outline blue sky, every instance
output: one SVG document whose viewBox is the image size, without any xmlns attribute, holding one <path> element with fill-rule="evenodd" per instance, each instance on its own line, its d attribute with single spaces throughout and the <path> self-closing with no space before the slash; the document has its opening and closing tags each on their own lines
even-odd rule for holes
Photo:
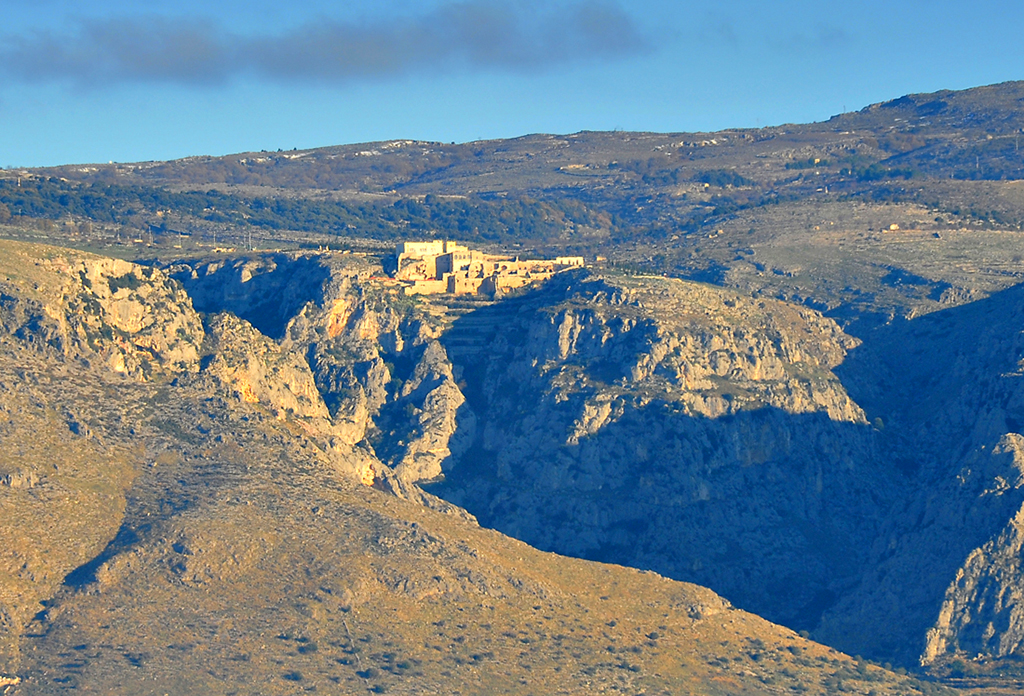
<svg viewBox="0 0 1024 696">
<path fill-rule="evenodd" d="M 540 132 L 565 133 L 586 130 L 694 131 L 812 121 L 908 93 L 962 88 L 1024 78 L 1024 5 L 1001 2 L 839 2 L 723 0 L 719 2 L 588 0 L 420 0 L 270 2 L 266 0 L 159 3 L 146 0 L 0 0 L 0 167 L 33 166 L 83 162 L 164 160 L 192 155 L 299 148 L 399 138 L 462 142 Z"/>
</svg>

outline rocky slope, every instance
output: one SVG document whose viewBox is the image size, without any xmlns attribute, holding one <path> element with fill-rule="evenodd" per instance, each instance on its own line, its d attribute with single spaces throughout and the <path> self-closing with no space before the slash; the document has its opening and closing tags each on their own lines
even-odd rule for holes
<svg viewBox="0 0 1024 696">
<path fill-rule="evenodd" d="M 96 412 L 112 404 L 120 384 L 146 382 L 158 375 L 188 375 L 197 371 L 203 335 L 202 323 L 181 288 L 159 271 L 115 260 L 18 244 L 5 244 L 0 259 L 0 348 L 2 363 L 3 460 L 0 464 L 0 490 L 4 513 L 3 583 L 0 591 L 0 657 L 6 665 L 18 665 L 18 638 L 24 625 L 40 608 L 40 601 L 52 595 L 68 573 L 97 555 L 117 532 L 127 503 L 126 496 L 147 447 L 129 438 L 108 439 L 95 425 L 97 418 L 116 418 L 116 409 L 102 416 Z"/>
<path fill-rule="evenodd" d="M 52 249 L 4 245 L 0 372 L 4 441 L 0 495 L 4 543 L 0 581 L 0 685 L 9 693 L 291 693 L 312 690 L 341 692 L 450 693 L 455 683 L 466 693 L 532 693 L 539 683 L 560 693 L 772 693 L 785 689 L 824 694 L 838 688 L 857 693 L 931 693 L 936 689 L 844 656 L 738 610 L 708 590 L 643 572 L 552 556 L 477 526 L 470 517 L 408 484 L 334 423 L 337 413 L 353 413 L 335 389 L 333 411 L 315 388 L 324 377 L 295 357 L 331 351 L 335 371 L 346 365 L 370 404 L 374 385 L 354 360 L 342 361 L 342 350 L 400 329 L 408 348 L 405 380 L 385 387 L 386 398 L 399 405 L 459 400 L 445 385 L 455 378 L 444 351 L 413 312 L 389 325 L 365 308 L 372 298 L 354 289 L 353 321 L 335 320 L 350 341 L 291 349 L 298 336 L 329 335 L 334 303 L 305 305 L 281 342 L 270 341 L 243 319 L 220 313 L 200 319 L 179 286 L 158 272 Z M 97 282 L 128 275 L 139 281 L 125 296 Z M 393 345 L 374 356 L 368 345 L 362 364 L 407 355 Z M 138 304 L 129 319 L 107 307 L 122 298 Z M 168 335 L 148 320 L 161 315 L 174 330 Z M 371 463 L 373 487 L 364 485 L 364 463 Z M 374 488 L 389 489 L 415 499 L 405 501 Z"/>
<path fill-rule="evenodd" d="M 896 491 L 886 472 L 872 463 L 874 430 L 831 371 L 856 342 L 814 311 L 758 300 L 703 285 L 663 279 L 596 278 L 583 275 L 556 278 L 544 291 L 491 308 L 491 326 L 474 325 L 473 332 L 489 331 L 493 339 L 478 350 L 459 350 L 459 324 L 447 335 L 479 422 L 472 450 L 452 464 L 446 482 L 434 490 L 472 511 L 482 522 L 545 549 L 640 567 L 710 585 L 744 607 L 797 628 L 814 628 L 821 613 L 856 572 Z"/>
<path fill-rule="evenodd" d="M 1024 499 L 1022 487 L 1024 403 L 1020 366 L 1024 348 L 1018 317 L 1024 309 L 1024 291 L 1018 286 L 978 302 L 889 326 L 867 339 L 840 371 L 859 401 L 884 422 L 884 448 L 889 462 L 900 471 L 908 494 L 886 522 L 882 535 L 876 540 L 866 572 L 858 587 L 826 616 L 820 636 L 852 650 L 871 645 L 929 665 L 960 657 L 998 658 L 1018 654 L 1024 637 L 1017 616 L 1020 512 Z"/>
<path fill-rule="evenodd" d="M 248 479 L 265 458 L 289 461 L 306 491 L 321 474 L 346 491 L 364 484 L 473 526 L 473 518 L 544 550 L 641 568 L 710 587 L 740 606 L 851 652 L 938 670 L 962 657 L 1012 658 L 1024 641 L 1018 607 L 1022 450 L 1018 360 L 1024 351 L 1014 319 L 1024 307 L 1019 289 L 867 333 L 863 345 L 814 310 L 695 283 L 655 277 L 571 273 L 497 304 L 410 298 L 378 277 L 374 261 L 357 255 L 294 253 L 180 263 L 162 271 L 75 253 L 11 245 L 1 272 L 3 344 L 11 354 L 10 442 L 31 443 L 20 423 L 29 423 L 85 473 L 67 476 L 109 476 L 101 497 L 82 503 L 95 512 L 73 519 L 55 515 L 52 538 L 76 534 L 87 519 L 92 541 L 29 561 L 33 526 L 26 522 L 10 555 L 4 614 L 7 655 L 18 665 L 18 634 L 68 574 L 91 557 L 71 585 L 92 588 L 137 550 L 151 569 L 174 564 L 142 518 L 163 510 L 187 511 L 207 499 L 213 517 L 230 517 L 217 490 L 277 490 L 277 470 Z M 49 416 L 56 391 L 25 402 L 17 364 L 34 364 L 40 376 L 47 360 L 63 366 L 68 404 L 90 390 L 121 405 L 85 417 L 69 407 Z M 0 473 L 0 489 L 22 498 L 71 486 L 32 456 L 32 467 L 10 458 Z M 216 549 L 234 548 L 225 531 L 209 531 Z M 432 483 L 430 490 L 469 512 L 423 492 L 417 483 Z M 248 563 L 237 549 L 225 563 Z"/>
<path fill-rule="evenodd" d="M 173 272 L 207 312 L 229 309 L 259 325 L 270 297 L 281 296 L 298 311 L 280 330 L 282 347 L 307 357 L 318 387 L 344 440 L 379 456 L 402 483 L 447 479 L 436 491 L 506 532 L 549 550 L 648 568 L 713 586 L 741 605 L 798 628 L 810 628 L 855 574 L 895 494 L 890 476 L 872 460 L 876 432 L 830 371 L 857 342 L 812 310 L 758 300 L 703 285 L 653 278 L 604 280 L 584 274 L 564 276 L 542 291 L 457 315 L 431 301 L 409 301 L 369 278 L 373 271 L 352 258 L 317 256 L 322 267 L 309 271 L 313 257 L 279 255 L 271 261 L 244 260 L 178 266 Z"/>
<path fill-rule="evenodd" d="M 1020 378 L 1024 347 L 1018 320 L 1024 310 L 1024 292 L 1018 286 L 986 299 L 871 331 L 862 346 L 815 312 L 679 281 L 564 276 L 538 293 L 477 312 L 442 338 L 464 378 L 476 436 L 470 450 L 447 466 L 447 480 L 433 490 L 469 509 L 485 523 L 545 549 L 641 567 L 708 585 L 743 606 L 852 653 L 938 669 L 968 657 L 994 675 L 1021 652 L 1020 569 L 1024 402 Z"/>
<path fill-rule="evenodd" d="M 70 646 L 59 665 L 48 637 L 25 640 L 24 626 L 58 595 L 67 616 L 90 616 L 89 593 L 105 586 L 127 607 L 139 597 L 189 603 L 152 579 L 159 568 L 189 587 L 245 588 L 277 581 L 253 569 L 252 549 L 282 549 L 253 537 L 247 551 L 231 540 L 243 527 L 292 534 L 271 498 L 298 500 L 287 513 L 305 522 L 322 548 L 347 547 L 319 578 L 377 547 L 368 528 L 302 512 L 321 479 L 335 482 L 348 510 L 363 510 L 364 483 L 474 528 L 470 513 L 423 492 L 419 483 L 471 509 L 483 522 L 547 549 L 635 566 L 706 584 L 737 603 L 850 652 L 945 674 L 1009 674 L 1024 651 L 1020 569 L 1024 408 L 1020 390 L 1021 236 L 1024 206 L 1017 139 L 1023 82 L 961 92 L 913 95 L 817 124 L 711 134 L 584 133 L 461 145 L 355 146 L 262 160 L 232 157 L 216 207 L 153 208 L 152 176 L 174 188 L 159 199 L 179 202 L 183 180 L 205 192 L 203 158 L 156 167 L 127 165 L 0 176 L 10 206 L 29 193 L 48 220 L 17 216 L 2 233 L 64 239 L 178 260 L 158 269 L 66 250 L 3 243 L 0 252 L 0 496 L 5 521 L 0 618 L 3 670 L 16 670 L 24 645 L 39 640 L 32 674 L 110 686 L 111 660 L 144 661 L 136 652 L 77 660 L 72 629 L 44 613 L 35 627 Z M 518 249 L 606 255 L 615 264 L 713 281 L 731 290 L 655 277 L 576 275 L 499 304 L 407 298 L 381 278 L 377 260 L 356 254 L 282 253 L 219 254 L 180 263 L 204 241 L 293 245 L 312 219 L 306 243 L 381 249 L 385 240 L 460 228 L 480 241 L 503 239 Z M 111 222 L 111 210 L 127 225 L 149 226 L 151 245 L 125 246 L 135 232 Z M 229 496 L 263 503 L 269 512 L 248 516 L 225 506 Z M 304 190 L 314 169 L 322 167 L 334 192 Z M 860 346 L 820 315 L 797 305 L 819 309 L 864 342 Z M 80 177 L 139 188 L 82 188 Z M 282 215 L 251 218 L 270 202 Z M 150 618 L 188 634 L 170 616 Z M 87 225 L 84 203 L 103 214 Z M 217 668 L 195 657 L 196 672 Z"/>
<path fill-rule="evenodd" d="M 457 309 L 436 301 L 406 299 L 373 276 L 373 266 L 361 258 L 325 255 L 282 255 L 179 267 L 175 271 L 205 311 L 229 310 L 265 327 L 269 298 L 282 296 L 296 312 L 278 327 L 279 342 L 260 351 L 304 357 L 324 406 L 304 419 L 306 428 L 365 457 L 362 479 L 416 500 L 421 495 L 412 483 L 441 481 L 430 490 L 468 509 L 490 527 L 560 553 L 656 570 L 671 577 L 706 584 L 743 607 L 852 652 L 909 665 L 941 665 L 961 655 L 1011 656 L 1019 644 L 1015 596 L 1019 469 L 1017 371 L 1016 291 L 870 332 L 864 346 L 815 311 L 708 286 L 654 277 L 598 276 L 586 272 L 561 276 L 543 289 L 501 302 Z"/>
<path fill-rule="evenodd" d="M 0 286 L 5 334 L 13 334 L 28 343 L 66 358 L 105 363 L 111 370 L 139 380 L 153 375 L 196 371 L 203 334 L 201 321 L 184 291 L 161 271 L 118 260 L 54 250 L 41 256 L 34 245 L 6 243 L 0 266 Z"/>
<path fill-rule="evenodd" d="M 998 480 L 1015 481 L 1000 462 L 1012 462 L 1012 440 L 985 439 L 988 474 L 971 478 L 976 491 L 965 500 L 962 481 L 941 475 L 950 465 L 934 463 L 932 478 L 908 481 L 914 448 L 930 441 L 932 458 L 963 449 L 955 437 L 993 397 L 937 411 L 962 415 L 925 433 L 928 416 L 912 427 L 900 425 L 895 404 L 909 414 L 920 401 L 919 383 L 935 373 L 935 365 L 894 358 L 893 345 L 918 346 L 920 337 L 875 334 L 864 347 L 813 310 L 702 285 L 652 277 L 599 277 L 586 272 L 561 276 L 543 290 L 457 312 L 436 301 L 408 300 L 372 277 L 374 269 L 366 260 L 336 255 L 281 255 L 178 267 L 174 270 L 206 312 L 229 310 L 267 327 L 265 311 L 272 297 L 283 297 L 296 312 L 279 327 L 277 345 L 238 337 L 245 350 L 288 362 L 287 374 L 265 369 L 252 379 L 310 395 L 312 382 L 324 403 L 302 407 L 294 397 L 282 410 L 346 452 L 364 453 L 361 479 L 418 500 L 417 482 L 444 481 L 432 489 L 496 528 L 550 551 L 640 567 L 710 586 L 741 606 L 861 654 L 915 665 L 922 655 L 959 654 L 951 629 L 972 613 L 967 607 L 940 611 L 944 595 L 971 551 L 985 545 L 1012 517 L 1013 483 L 993 497 Z M 233 351 L 220 348 L 206 364 L 239 398 L 260 401 L 222 367 Z M 945 525 L 940 536 L 916 519 L 923 504 Z M 959 376 L 939 392 L 954 392 L 969 376 Z M 846 391 L 845 382 L 868 408 L 871 420 Z M 295 381 L 308 361 L 311 378 Z M 880 597 L 901 597 L 896 610 Z M 906 551 L 890 559 L 893 543 Z"/>
<path fill-rule="evenodd" d="M 441 464 L 452 456 L 452 438 L 457 413 L 466 413 L 463 396 L 456 383 L 445 349 L 436 340 L 443 331 L 445 316 L 419 309 L 416 303 L 368 278 L 380 269 L 355 256 L 293 254 L 261 260 L 244 259 L 231 263 L 216 262 L 172 267 L 173 275 L 185 284 L 200 309 L 213 312 L 227 310 L 280 336 L 282 352 L 309 363 L 317 389 L 329 411 L 334 431 L 343 442 L 376 452 L 403 485 L 436 478 L 441 474 Z"/>
<path fill-rule="evenodd" d="M 4 496 L 5 521 L 4 580 L 0 598 L 3 658 L 17 664 L 17 637 L 25 623 L 71 571 L 95 557 L 120 530 L 130 487 L 147 458 L 159 459 L 161 442 L 190 433 L 189 415 L 175 420 L 156 413 L 170 397 L 167 384 L 224 396 L 229 404 L 258 404 L 288 427 L 300 427 L 319 446 L 339 474 L 355 480 L 375 480 L 373 457 L 359 454 L 336 438 L 310 372 L 302 358 L 286 354 L 244 322 L 229 316 L 212 316 L 208 332 L 181 286 L 156 269 L 70 251 L 5 242 L 0 253 L 0 345 L 3 355 L 4 460 L 0 464 L 0 491 Z"/>
</svg>

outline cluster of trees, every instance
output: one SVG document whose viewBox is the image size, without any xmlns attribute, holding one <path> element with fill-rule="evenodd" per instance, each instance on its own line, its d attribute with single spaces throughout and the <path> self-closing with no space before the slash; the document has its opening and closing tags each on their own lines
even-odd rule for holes
<svg viewBox="0 0 1024 696">
<path fill-rule="evenodd" d="M 816 158 L 811 157 L 805 160 L 799 160 L 787 163 L 786 162 L 785 168 L 789 170 L 797 170 L 817 168 L 825 168 L 831 165 L 828 159 Z"/>
<path fill-rule="evenodd" d="M 654 186 L 667 186 L 690 182 L 706 183 L 718 187 L 742 187 L 755 186 L 756 182 L 743 176 L 733 169 L 715 169 L 694 171 L 692 167 L 682 166 L 665 156 L 613 163 L 608 168 L 635 173 L 644 184 Z"/>
<path fill-rule="evenodd" d="M 914 168 L 907 166 L 889 166 L 882 163 L 874 163 L 864 167 L 854 166 L 843 167 L 839 172 L 841 176 L 849 176 L 863 182 L 872 182 L 893 179 L 909 179 L 917 176 L 917 172 Z"/>
<path fill-rule="evenodd" d="M 375 182 L 369 188 L 379 191 L 381 187 L 398 186 L 433 172 L 446 169 L 463 160 L 470 154 L 463 148 L 436 147 L 427 152 L 421 147 L 411 146 L 406 150 L 402 149 L 392 152 L 386 157 L 320 152 L 300 157 L 286 153 L 261 153 L 243 158 L 220 157 L 167 162 L 136 172 L 151 181 L 170 181 L 187 184 L 224 184 L 261 186 L 281 188 L 335 190 L 343 189 L 364 190 L 368 180 Z M 115 172 L 107 170 L 97 173 L 96 177 L 110 181 Z"/>
<path fill-rule="evenodd" d="M 658 186 L 677 185 L 684 182 L 689 181 L 689 172 L 677 163 L 673 163 L 667 156 L 659 156 L 641 160 L 631 160 L 619 162 L 613 162 L 609 164 L 609 169 L 632 173 L 638 175 L 642 183 L 647 185 Z"/>
<path fill-rule="evenodd" d="M 215 191 L 204 193 L 192 192 L 174 193 L 155 188 L 106 184 L 78 185 L 56 178 L 27 178 L 18 180 L 0 180 L 0 204 L 4 205 L 12 215 L 36 218 L 55 219 L 71 216 L 102 222 L 118 222 L 129 216 L 145 212 L 172 209 L 200 216 L 205 210 L 225 201 L 227 197 Z"/>
<path fill-rule="evenodd" d="M 401 199 L 380 211 L 381 218 L 398 230 L 406 229 L 422 233 L 440 231 L 462 239 L 501 242 L 516 240 L 544 241 L 562 238 L 569 229 L 580 226 L 605 229 L 611 225 L 610 217 L 588 208 L 578 200 L 559 198 L 542 201 L 527 197 L 486 199 L 478 197 L 453 199 L 442 199 L 429 195 L 424 200 Z"/>
<path fill-rule="evenodd" d="M 172 192 L 161 188 L 97 183 L 82 185 L 55 178 L 37 178 L 0 182 L 0 215 L 14 216 L 53 220 L 73 218 L 138 227 L 154 223 L 164 211 L 211 222 L 278 230 L 290 230 L 387 239 L 431 235 L 453 236 L 470 241 L 507 242 L 517 240 L 543 241 L 563 238 L 567 230 L 582 226 L 607 230 L 613 225 L 610 216 L 591 209 L 578 200 L 560 198 L 538 200 L 527 197 L 495 197 L 439 198 L 431 195 L 421 199 L 403 198 L 393 202 L 353 202 L 299 198 L 248 197 L 216 191 Z"/>
</svg>

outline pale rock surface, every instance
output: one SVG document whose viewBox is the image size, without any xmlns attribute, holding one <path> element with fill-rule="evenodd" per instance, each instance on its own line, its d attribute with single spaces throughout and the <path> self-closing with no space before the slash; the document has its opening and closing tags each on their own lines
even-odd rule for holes
<svg viewBox="0 0 1024 696">
<path fill-rule="evenodd" d="M 442 475 L 442 464 L 455 454 L 460 456 L 471 440 L 475 425 L 475 416 L 463 407 L 466 399 L 456 384 L 445 349 L 436 340 L 427 344 L 411 378 L 404 383 L 394 407 L 406 411 L 414 423 L 402 452 L 395 458 L 395 473 L 405 481 L 413 482 L 435 479 Z M 464 416 L 460 425 L 456 422 L 461 410 Z M 459 438 L 452 442 L 458 426 Z"/>
<path fill-rule="evenodd" d="M 183 288 L 162 271 L 114 259 L 107 259 L 69 252 L 34 261 L 34 267 L 25 273 L 38 279 L 19 287 L 12 285 L 0 298 L 4 327 L 23 344 L 67 358 L 101 362 L 114 371 L 141 381 L 159 374 L 195 373 L 198 369 L 199 353 L 204 337 L 202 323 Z"/>
<path fill-rule="evenodd" d="M 204 371 L 218 378 L 231 389 L 236 398 L 251 403 L 264 403 L 282 420 L 289 415 L 305 419 L 323 429 L 329 415 L 308 366 L 300 355 L 282 350 L 280 346 L 263 336 L 247 322 L 227 313 L 213 316 L 209 322 L 211 356 L 204 366 Z"/>
<path fill-rule="evenodd" d="M 398 294 L 385 292 L 367 280 L 371 270 L 357 259 L 325 254 L 281 254 L 273 257 L 175 266 L 171 272 L 187 286 L 202 311 L 230 310 L 279 341 L 281 352 L 305 358 L 327 412 L 316 416 L 332 420 L 331 432 L 341 444 L 375 451 L 405 484 L 441 477 L 442 463 L 451 460 L 456 414 L 470 418 L 443 347 L 436 340 L 442 330 L 435 319 L 415 309 Z M 376 478 L 388 477 L 378 465 Z M 456 438 L 455 449 L 468 438 Z"/>
</svg>

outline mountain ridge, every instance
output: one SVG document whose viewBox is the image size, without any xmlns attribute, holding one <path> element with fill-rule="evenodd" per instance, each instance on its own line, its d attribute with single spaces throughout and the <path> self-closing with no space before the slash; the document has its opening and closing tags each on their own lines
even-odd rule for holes
<svg viewBox="0 0 1024 696">
<path fill-rule="evenodd" d="M 432 601 L 432 611 L 477 610 L 499 584 L 510 634 L 524 627 L 546 567 L 596 578 L 605 568 L 531 551 L 531 581 L 518 586 L 503 555 L 524 547 L 477 527 L 477 521 L 549 551 L 643 568 L 711 590 L 657 581 L 651 601 L 659 607 L 672 592 L 719 592 L 729 602 L 847 651 L 958 686 L 1011 689 L 1019 678 L 1020 428 L 1024 421 L 1019 386 L 1024 156 L 1018 152 L 1024 82 L 961 91 L 910 95 L 820 123 L 705 134 L 585 133 L 450 145 L 406 141 L 129 166 L 68 167 L 0 175 L 0 235 L 21 241 L 0 241 L 0 342 L 11 453 L 0 471 L 0 495 L 26 501 L 2 610 L 4 658 L 40 694 L 92 683 L 131 692 L 129 673 L 151 661 L 161 680 L 171 679 L 167 650 L 179 650 L 201 684 L 239 684 L 249 665 L 282 692 L 341 678 L 347 689 L 441 687 L 445 673 L 474 674 L 485 651 L 460 653 L 465 642 L 497 640 L 482 627 L 432 643 L 413 606 Z M 941 689 L 838 657 L 802 662 L 787 648 L 764 652 L 751 641 L 792 635 L 767 624 L 700 651 L 681 633 L 663 654 L 665 629 L 645 627 L 636 663 L 601 633 L 622 615 L 593 621 L 605 594 L 579 605 L 566 600 L 546 613 L 587 627 L 576 651 L 607 687 L 765 693 L 806 683 L 812 690 Z M 518 256 L 583 255 L 590 266 L 505 298 L 405 296 L 383 273 L 395 240 L 445 238 Z M 298 566 L 325 580 L 358 567 L 375 600 L 362 603 L 381 641 L 405 641 L 389 610 L 410 622 L 405 660 L 393 649 L 355 651 L 353 587 L 317 588 L 287 571 L 292 545 Z M 587 673 L 556 676 L 567 655 L 550 626 L 490 650 L 517 680 L 534 667 L 582 692 Z M 183 647 L 251 633 L 279 609 L 290 625 L 266 655 L 210 662 Z M 171 631 L 136 652 L 126 639 L 105 640 L 98 606 L 131 607 L 121 628 L 146 615 Z M 208 591 L 220 598 L 196 615 L 199 634 L 146 607 L 182 605 Z M 227 599 L 241 587 L 268 588 L 259 613 L 239 613 Z M 52 540 L 79 532 L 67 510 L 88 506 L 88 541 L 77 551 Z M 53 555 L 34 554 L 32 530 L 47 500 L 55 514 L 45 527 Z M 501 547 L 486 563 L 459 546 L 464 535 Z M 66 454 L 69 470 L 52 469 L 31 433 Z M 74 624 L 98 631 L 82 652 L 73 645 Z M 693 649 L 706 658 L 667 666 L 660 660 Z M 301 586 L 302 607 L 272 603 Z M 60 244 L 120 255 L 144 263 L 105 259 Z M 443 533 L 408 533 L 408 516 Z M 302 520 L 316 540 L 306 542 L 288 516 Z M 682 625 L 693 618 L 678 606 L 667 613 Z M 606 570 L 625 586 L 633 571 Z M 320 547 L 339 550 L 317 566 Z"/>
<path fill-rule="evenodd" d="M 5 514 L 5 573 L 18 566 L 30 592 L 12 598 L 5 577 L 2 671 L 10 693 L 162 693 L 169 689 L 281 693 L 313 688 L 349 692 L 448 693 L 457 681 L 467 693 L 531 693 L 543 682 L 564 693 L 620 692 L 623 688 L 665 693 L 771 693 L 790 686 L 822 694 L 841 683 L 859 693 L 937 692 L 935 687 L 856 661 L 734 608 L 709 590 L 640 571 L 553 556 L 481 527 L 459 510 L 388 476 L 380 462 L 372 486 L 361 477 L 358 452 L 331 441 L 322 412 L 283 408 L 288 395 L 256 389 L 253 400 L 218 361 L 242 365 L 275 360 L 275 349 L 246 334 L 247 364 L 210 337 L 238 330 L 243 320 L 219 314 L 205 316 L 198 365 L 118 371 L 109 357 L 146 329 L 80 343 L 40 342 L 60 320 L 59 307 L 78 315 L 77 302 L 92 309 L 83 326 L 102 326 L 104 285 L 118 286 L 108 300 L 138 296 L 143 312 L 195 312 L 181 287 L 158 271 L 58 249 L 0 242 L 4 252 L 5 322 L 19 327 L 0 336 L 0 372 L 5 389 L 32 396 L 26 405 L 3 391 L 7 421 L 5 468 L 21 442 L 23 466 L 1 480 L 3 507 L 26 516 L 23 531 Z M 113 454 L 129 443 L 122 464 L 65 456 L 56 467 L 46 453 L 85 446 Z M 51 501 L 76 477 L 102 496 L 63 508 Z M 21 321 L 21 287 L 52 300 L 36 323 Z M 95 405 L 41 428 L 36 421 L 63 403 Z M 40 536 L 40 515 L 62 530 L 54 539 L 74 539 L 74 555 L 56 554 L 62 543 Z M 85 522 L 98 538 L 87 548 L 73 525 Z M 70 263 L 114 272 L 63 274 Z M 286 378 L 281 389 L 302 391 Z M 161 361 L 159 350 L 139 360 Z"/>
</svg>

